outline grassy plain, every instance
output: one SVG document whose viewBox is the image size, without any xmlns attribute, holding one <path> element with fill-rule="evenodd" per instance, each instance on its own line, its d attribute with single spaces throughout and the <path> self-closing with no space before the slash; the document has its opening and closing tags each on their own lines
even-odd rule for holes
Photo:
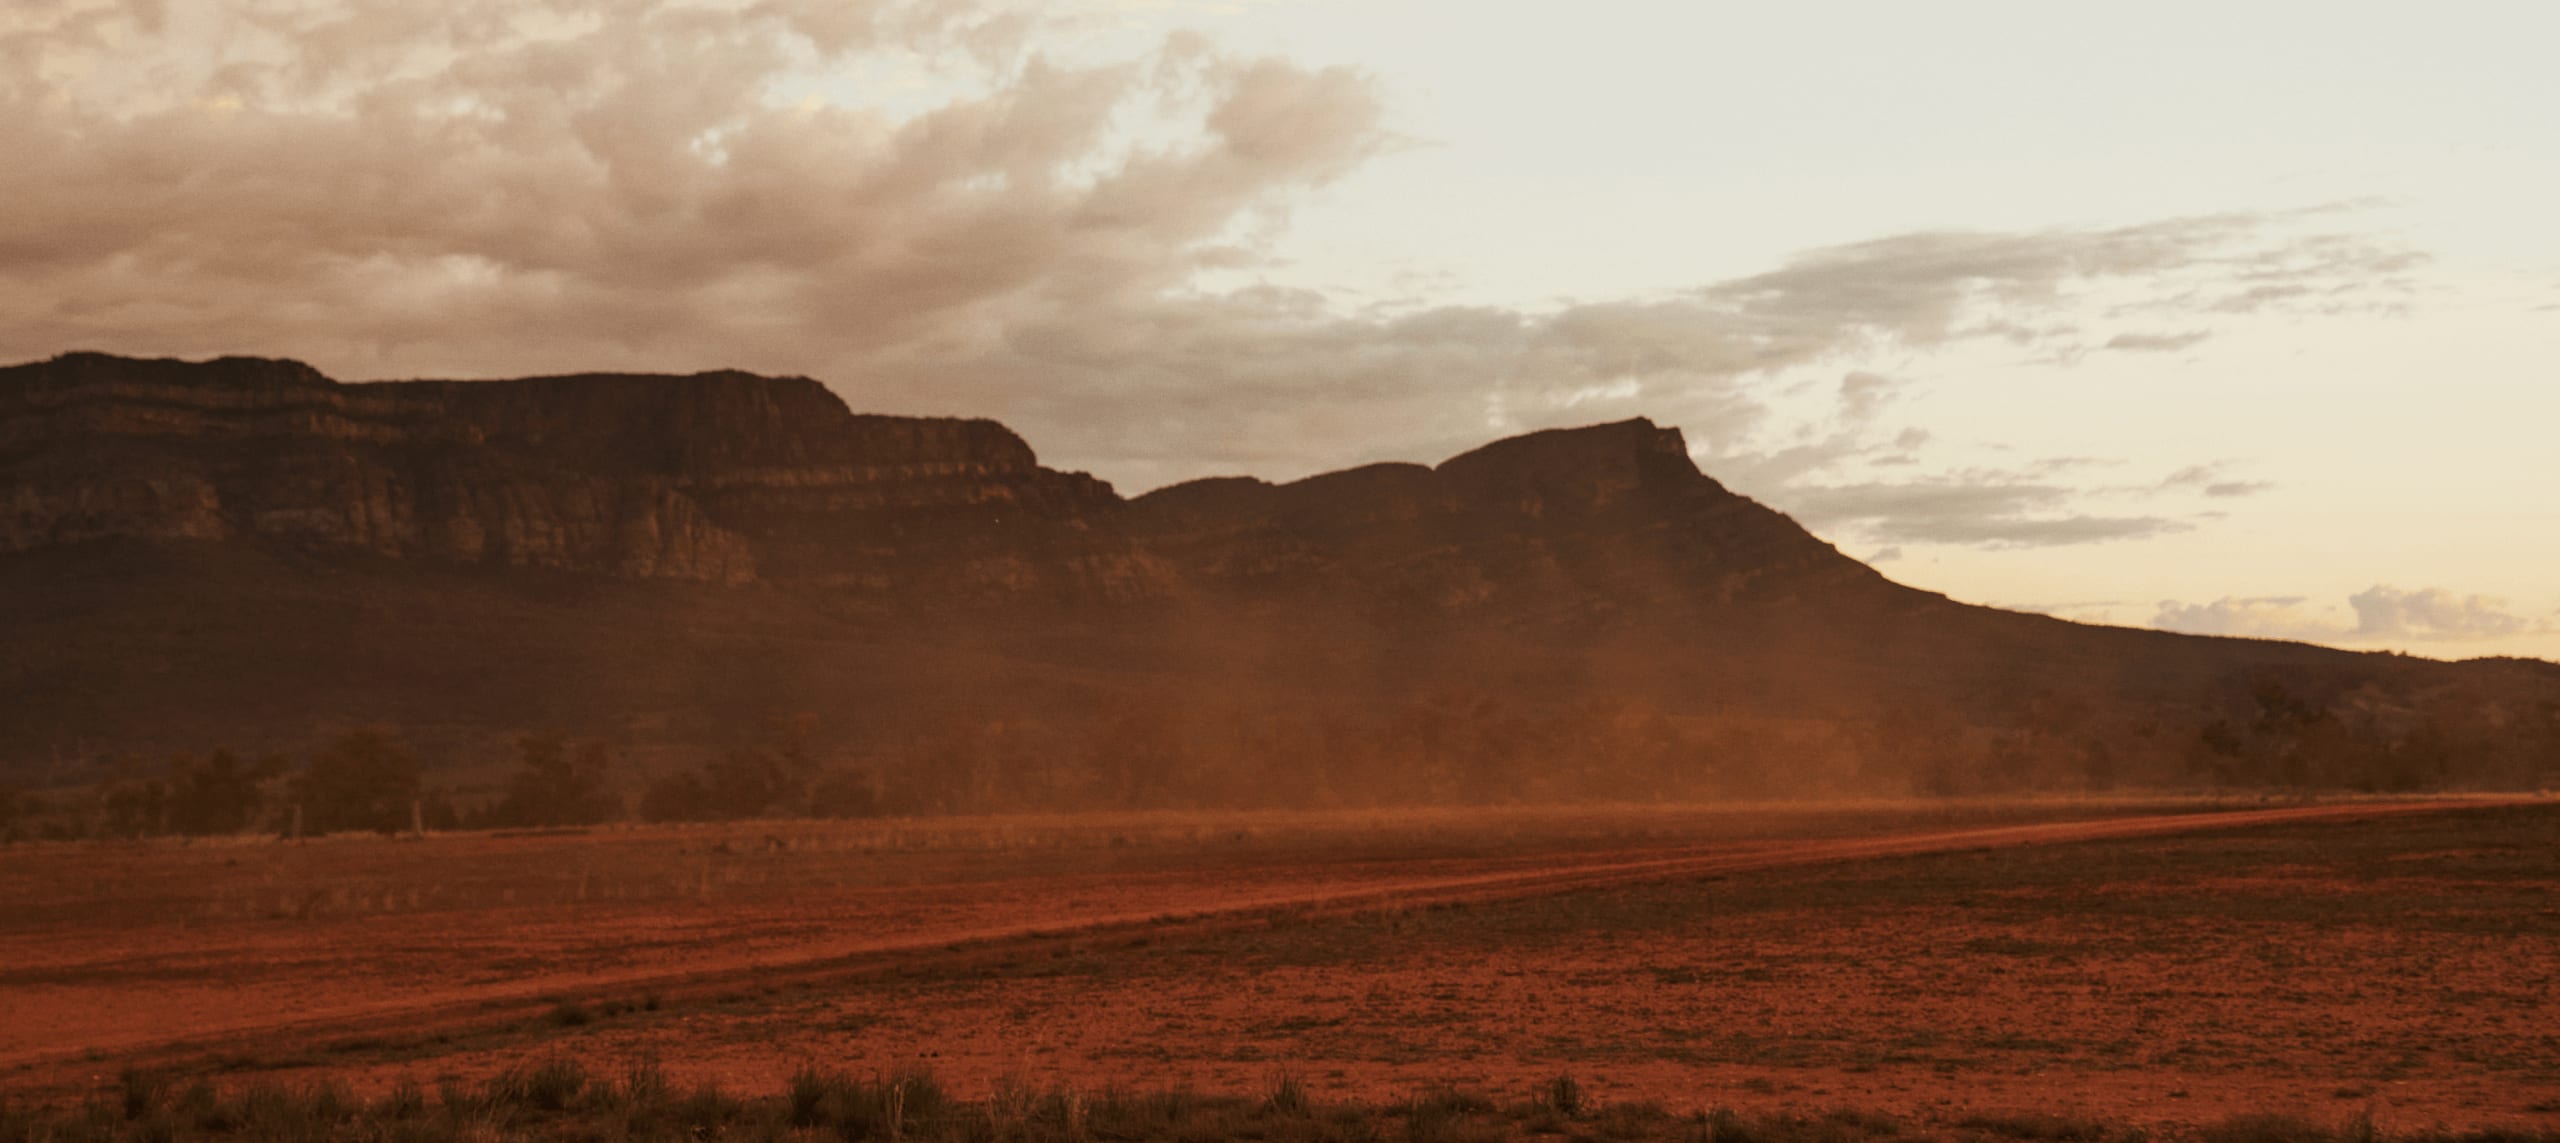
<svg viewBox="0 0 2560 1143">
<path fill-rule="evenodd" d="M 1693 1138 L 1711 1107 L 1759 1138 L 1948 1135 L 2097 1139 L 2090 1131 L 2207 1134 L 2268 1112 L 2324 1128 L 2560 1130 L 2560 803 L 2477 805 L 2134 836 L 1875 851 L 1872 839 L 2198 808 L 2128 801 L 1118 818 L 753 826 L 282 844 L 36 846 L 1 852 L 0 1084 L 21 1106 L 74 1104 L 130 1070 L 168 1088 L 341 1085 L 355 1105 L 407 1090 L 469 1092 L 568 1058 L 603 1076 L 652 1062 L 678 1090 L 776 1091 L 804 1067 L 864 1078 L 929 1072 L 956 1107 L 1139 1090 L 1180 1094 L 1206 1123 L 1245 1124 L 1281 1076 L 1342 1121 L 1421 1139 L 1413 1109 L 1436 1092 L 1475 1108 L 1429 1121 L 1461 1138 L 1539 1132 Z M 1566 1075 L 1584 1106 L 1567 1123 L 1535 1112 Z M 730 1128 L 793 1124 L 742 1110 Z M 1571 869 L 1616 871 L 1580 881 L 1538 880 Z"/>
</svg>

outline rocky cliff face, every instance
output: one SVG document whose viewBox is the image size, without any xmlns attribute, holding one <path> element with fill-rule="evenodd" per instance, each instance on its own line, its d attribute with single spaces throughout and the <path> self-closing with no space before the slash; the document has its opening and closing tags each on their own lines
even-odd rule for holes
<svg viewBox="0 0 2560 1143">
<path fill-rule="evenodd" d="M 1884 582 L 1775 513 L 1727 491 L 1693 467 L 1678 431 L 1638 421 L 1508 439 L 1436 466 L 1376 465 L 1275 486 L 1245 477 L 1194 482 L 1126 502 L 1101 480 L 1042 467 L 1023 440 L 993 421 L 856 415 L 816 381 L 732 373 L 340 384 L 297 362 L 239 358 L 193 363 L 77 354 L 0 370 L 0 553 L 108 540 L 247 540 L 411 560 L 806 589 L 840 604 L 903 606 L 963 603 L 1103 604 L 1178 599 L 1339 600 L 1432 613 L 1567 599 L 1619 606 L 1678 595 L 1718 601 L 1881 589 Z"/>
<path fill-rule="evenodd" d="M 1114 498 L 1097 480 L 1041 469 L 1022 440 L 994 422 L 857 416 L 815 381 L 724 373 L 684 377 L 578 376 L 503 382 L 337 383 L 296 362 L 235 358 L 195 364 L 78 354 L 0 371 L 0 553 L 112 538 L 219 540 L 251 538 L 388 557 L 739 584 L 765 579 L 881 578 L 902 527 L 924 517 L 957 516 L 959 526 L 1015 506 L 1067 521 Z"/>
</svg>

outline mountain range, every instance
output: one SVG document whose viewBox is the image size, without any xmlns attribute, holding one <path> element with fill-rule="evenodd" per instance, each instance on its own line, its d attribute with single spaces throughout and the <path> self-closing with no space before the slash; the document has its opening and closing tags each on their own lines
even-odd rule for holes
<svg viewBox="0 0 2560 1143">
<path fill-rule="evenodd" d="M 2560 768 L 2560 666 L 2525 659 L 2460 662 L 2079 624 L 1958 603 L 1892 581 L 1696 468 L 1679 430 L 1640 419 L 1503 439 L 1436 464 L 1375 464 L 1277 485 L 1245 476 L 1198 480 L 1127 498 L 1093 476 L 1043 467 L 1026 441 L 994 421 L 859 415 L 818 381 L 731 372 L 341 384 L 298 362 L 238 357 L 190 363 L 78 353 L 0 371 L 0 782 L 37 786 L 95 779 L 117 760 L 212 748 L 295 752 L 354 726 L 388 726 L 457 782 L 498 763 L 515 735 L 542 729 L 611 743 L 644 772 L 787 733 L 800 750 L 915 784 L 928 808 L 1083 802 L 1309 801 L 1936 791 L 2196 784 L 2534 785 Z"/>
</svg>

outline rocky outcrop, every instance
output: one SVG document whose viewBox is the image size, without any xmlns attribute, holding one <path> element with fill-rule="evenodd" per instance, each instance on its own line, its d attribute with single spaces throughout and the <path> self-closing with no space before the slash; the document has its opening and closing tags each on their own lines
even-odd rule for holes
<svg viewBox="0 0 2560 1143">
<path fill-rule="evenodd" d="M 1382 463 L 1274 486 L 1248 477 L 1195 481 L 1127 501 L 1090 475 L 1045 469 L 1021 438 L 994 421 L 857 415 L 817 381 L 731 372 L 341 384 L 298 362 L 235 357 L 199 363 L 75 354 L 0 370 L 0 553 L 115 539 L 261 542 L 398 559 L 804 589 L 837 607 L 1118 604 L 1156 600 L 1331 601 L 1377 613 L 1710 601 L 1877 589 L 1883 582 L 1774 512 L 1724 489 L 1693 466 L 1679 431 L 1638 420 L 1504 440 L 1433 466 Z"/>
<path fill-rule="evenodd" d="M 1908 594 L 1809 534 L 1781 514 L 1731 492 L 1696 469 L 1680 431 L 1638 419 L 1510 438 L 1432 466 L 1381 463 L 1276 485 L 1246 478 L 1213 478 L 1163 488 L 1132 502 L 1136 530 L 1197 580 L 1250 595 L 1308 600 L 1367 599 L 1372 610 L 1462 611 L 1478 608 L 1592 614 L 1648 608 Z"/>
<path fill-rule="evenodd" d="M 906 534 L 924 520 L 965 536 L 973 520 L 1011 510 L 1066 520 L 1116 500 L 1101 481 L 1043 469 L 1021 439 L 993 421 L 856 416 L 816 381 L 723 373 L 689 376 L 575 376 L 500 382 L 337 383 L 296 362 L 241 358 L 194 363 L 75 354 L 0 371 L 0 552 L 107 539 L 255 539 L 390 557 L 738 584 L 774 578 L 848 582 L 888 581 Z"/>
</svg>

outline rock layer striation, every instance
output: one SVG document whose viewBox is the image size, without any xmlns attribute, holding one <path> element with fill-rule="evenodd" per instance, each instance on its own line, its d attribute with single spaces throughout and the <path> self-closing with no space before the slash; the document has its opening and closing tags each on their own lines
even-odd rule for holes
<svg viewBox="0 0 2560 1143">
<path fill-rule="evenodd" d="M 815 380 L 738 374 L 561 376 L 509 381 L 339 383 L 298 362 L 234 357 L 199 363 L 73 354 L 0 372 L 0 553 L 104 541 L 255 541 L 396 559 L 802 589 L 885 607 L 1023 603 L 1092 605 L 1214 597 L 1354 600 L 1443 612 L 1541 598 L 1622 603 L 1680 594 L 1719 602 L 1881 588 L 1882 581 L 1776 513 L 1725 489 L 1693 466 L 1679 431 L 1640 420 L 1507 439 L 1437 465 L 1376 465 L 1275 486 L 1245 477 L 1195 481 L 1128 501 L 1093 476 L 1044 468 L 1021 437 L 993 421 L 860 415 Z"/>
</svg>

